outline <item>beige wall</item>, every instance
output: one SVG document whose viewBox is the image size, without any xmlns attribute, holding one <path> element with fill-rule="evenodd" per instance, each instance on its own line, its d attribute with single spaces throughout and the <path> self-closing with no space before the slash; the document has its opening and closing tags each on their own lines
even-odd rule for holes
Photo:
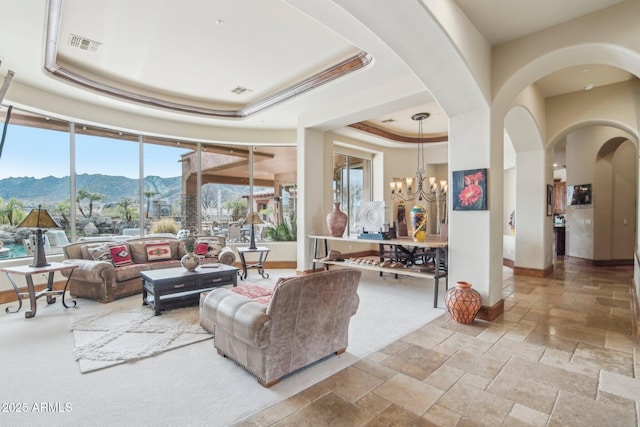
<svg viewBox="0 0 640 427">
<path fill-rule="evenodd" d="M 633 257 L 636 214 L 635 184 L 636 180 L 636 151 L 634 145 L 628 140 L 614 140 L 605 142 L 599 151 L 595 166 L 595 182 L 597 186 L 598 198 L 594 202 L 594 260 L 629 260 Z"/>
<path fill-rule="evenodd" d="M 606 143 L 615 138 L 630 138 L 627 134 L 615 128 L 604 126 L 591 126 L 578 129 L 567 135 L 567 186 L 586 184 L 592 184 L 593 203 L 589 205 L 574 206 L 568 205 L 566 217 L 566 242 L 568 255 L 585 259 L 632 259 L 635 239 L 635 198 L 636 184 L 635 173 L 637 153 L 631 143 L 618 146 L 606 159 L 599 158 Z M 612 246 L 627 248 L 627 253 L 623 256 L 616 251 L 618 258 L 613 258 Z M 613 217 L 618 222 L 623 222 L 621 216 L 628 216 L 626 228 L 615 223 L 615 241 L 613 231 Z M 620 148 L 620 153 L 614 153 Z"/>
</svg>

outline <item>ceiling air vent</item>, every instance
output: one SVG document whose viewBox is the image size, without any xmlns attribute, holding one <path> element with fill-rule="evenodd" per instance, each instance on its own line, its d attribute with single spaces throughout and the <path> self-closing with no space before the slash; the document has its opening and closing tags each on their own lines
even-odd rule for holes
<svg viewBox="0 0 640 427">
<path fill-rule="evenodd" d="M 252 92 L 252 90 L 244 87 L 238 86 L 237 87 L 231 90 L 231 92 L 236 94 L 239 95 L 243 94 L 247 92 Z"/>
<path fill-rule="evenodd" d="M 69 39 L 69 45 L 73 47 L 77 47 L 81 49 L 86 50 L 93 52 L 96 52 L 99 47 L 100 47 L 102 43 L 91 40 L 74 34 L 70 34 Z"/>
</svg>

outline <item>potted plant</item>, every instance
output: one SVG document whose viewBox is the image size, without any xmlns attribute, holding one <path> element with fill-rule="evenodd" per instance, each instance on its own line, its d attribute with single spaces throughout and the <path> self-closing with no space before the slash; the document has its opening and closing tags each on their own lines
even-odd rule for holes
<svg viewBox="0 0 640 427">
<path fill-rule="evenodd" d="M 198 256 L 194 253 L 197 240 L 198 237 L 196 231 L 191 231 L 188 235 L 182 238 L 182 244 L 184 248 L 186 253 L 181 259 L 181 265 L 189 271 L 194 271 L 200 265 L 200 260 Z"/>
</svg>

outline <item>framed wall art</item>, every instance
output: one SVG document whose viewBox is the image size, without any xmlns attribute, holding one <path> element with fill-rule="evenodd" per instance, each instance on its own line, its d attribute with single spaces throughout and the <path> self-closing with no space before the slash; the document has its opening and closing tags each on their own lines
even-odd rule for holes
<svg viewBox="0 0 640 427">
<path fill-rule="evenodd" d="M 590 205 L 592 202 L 592 184 L 580 184 L 582 185 L 567 186 L 567 205 Z"/>
<path fill-rule="evenodd" d="M 451 172 L 452 174 L 452 198 L 453 210 L 487 210 L 487 168 Z"/>
<path fill-rule="evenodd" d="M 553 186 L 551 185 L 547 185 L 547 210 L 546 215 L 548 216 L 552 216 L 554 208 L 553 204 L 554 204 L 553 190 Z"/>
</svg>

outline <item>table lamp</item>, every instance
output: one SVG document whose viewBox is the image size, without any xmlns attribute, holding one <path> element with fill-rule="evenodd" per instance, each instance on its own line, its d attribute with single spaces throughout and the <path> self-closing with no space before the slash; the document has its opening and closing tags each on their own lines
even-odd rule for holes
<svg viewBox="0 0 640 427">
<path fill-rule="evenodd" d="M 43 228 L 61 228 L 50 215 L 46 209 L 41 209 L 41 205 L 37 209 L 33 209 L 18 226 L 18 228 L 36 228 L 36 242 L 34 250 L 34 256 L 33 263 L 28 266 L 33 267 L 42 267 L 51 265 L 46 261 L 44 242 L 44 233 Z"/>
<path fill-rule="evenodd" d="M 250 239 L 250 244 L 249 249 L 257 249 L 255 241 L 255 237 L 254 224 L 262 224 L 264 223 L 260 216 L 256 212 L 251 211 L 247 216 L 244 222 L 246 224 L 251 224 Z"/>
</svg>

